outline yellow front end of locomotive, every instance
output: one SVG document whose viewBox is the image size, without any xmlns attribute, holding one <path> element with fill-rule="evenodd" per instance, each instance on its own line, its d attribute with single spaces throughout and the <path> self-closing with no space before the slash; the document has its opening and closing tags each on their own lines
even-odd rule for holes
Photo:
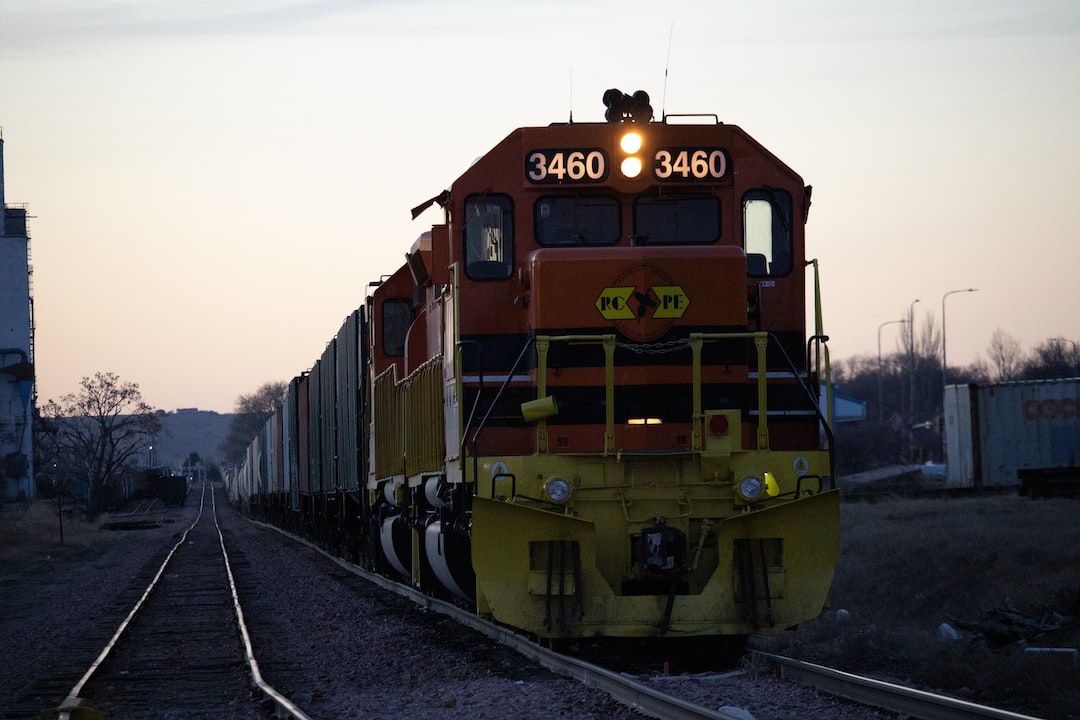
<svg viewBox="0 0 1080 720">
<path fill-rule="evenodd" d="M 751 466 L 761 467 L 766 458 L 774 466 L 826 466 L 825 453 L 804 453 L 791 458 L 776 452 L 731 453 L 727 451 L 662 458 L 543 456 L 491 459 L 486 466 L 496 468 L 490 491 L 473 498 L 472 549 L 478 612 L 541 637 L 741 635 L 782 630 L 816 616 L 825 604 L 838 555 L 838 493 L 803 484 L 795 473 L 774 473 L 774 496 L 752 503 L 739 496 L 738 482 Z M 554 488 L 554 498 L 548 493 L 553 477 L 568 486 Z"/>
</svg>

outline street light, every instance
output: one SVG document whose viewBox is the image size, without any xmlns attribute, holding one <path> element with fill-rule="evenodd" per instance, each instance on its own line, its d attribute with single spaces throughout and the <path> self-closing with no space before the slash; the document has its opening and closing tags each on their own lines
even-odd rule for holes
<svg viewBox="0 0 1080 720">
<path fill-rule="evenodd" d="M 945 299 L 950 295 L 958 293 L 967 293 L 979 291 L 978 289 L 972 288 L 948 291 L 942 297 L 942 369 L 943 387 L 947 385 L 946 338 L 946 334 L 945 309 L 946 311 Z"/>
<path fill-rule="evenodd" d="M 888 321 L 879 325 L 877 332 L 878 356 L 878 419 L 880 425 L 882 418 L 882 406 L 883 402 L 882 395 L 882 365 L 881 342 L 881 331 L 883 327 L 892 324 L 901 324 L 909 322 L 905 319 Z"/>
<path fill-rule="evenodd" d="M 915 298 L 910 305 L 908 318 L 910 347 L 909 345 L 910 365 L 910 390 L 909 425 L 913 424 L 915 415 L 914 411 L 915 405 L 915 342 L 913 306 L 921 300 Z"/>
</svg>

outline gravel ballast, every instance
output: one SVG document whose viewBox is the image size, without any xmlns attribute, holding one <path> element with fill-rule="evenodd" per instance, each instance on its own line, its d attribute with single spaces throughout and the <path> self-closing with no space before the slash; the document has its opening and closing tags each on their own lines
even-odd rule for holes
<svg viewBox="0 0 1080 720">
<path fill-rule="evenodd" d="M 644 716 L 602 693 L 552 673 L 479 634 L 375 586 L 345 570 L 316 551 L 274 531 L 249 522 L 224 503 L 218 491 L 219 512 L 253 646 L 264 679 L 315 718 L 558 718 L 567 720 L 640 718 Z M 107 640 L 128 609 L 119 607 L 196 517 L 199 496 L 193 491 L 183 509 L 170 511 L 172 523 L 138 531 L 99 531 L 87 546 L 58 548 L 48 554 L 0 561 L 0 585 L 6 608 L 0 617 L 0 718 L 7 718 L 17 702 L 35 683 L 78 660 L 87 668 L 102 646 L 91 647 L 100 618 L 114 618 Z M 897 716 L 847 702 L 762 673 L 732 673 L 691 678 L 649 678 L 646 682 L 691 701 L 757 720 L 816 718 L 856 720 Z M 88 638 L 85 643 L 71 643 L 76 636 Z"/>
</svg>

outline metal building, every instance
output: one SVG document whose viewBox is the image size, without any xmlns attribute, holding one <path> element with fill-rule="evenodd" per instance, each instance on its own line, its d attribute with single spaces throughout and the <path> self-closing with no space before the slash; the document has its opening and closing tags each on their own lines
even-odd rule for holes
<svg viewBox="0 0 1080 720">
<path fill-rule="evenodd" d="M 0 287 L 0 484 L 3 488 L 3 500 L 30 500 L 36 495 L 33 477 L 32 427 L 35 374 L 34 369 L 33 324 L 29 233 L 27 227 L 27 211 L 25 206 L 13 206 L 5 204 L 3 139 L 0 135 Z"/>
</svg>

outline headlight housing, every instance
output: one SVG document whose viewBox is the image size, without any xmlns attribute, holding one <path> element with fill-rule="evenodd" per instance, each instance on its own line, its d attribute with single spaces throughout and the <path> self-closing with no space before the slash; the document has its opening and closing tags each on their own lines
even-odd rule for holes
<svg viewBox="0 0 1080 720">
<path fill-rule="evenodd" d="M 745 500 L 749 502 L 754 502 L 758 500 L 763 496 L 765 488 L 764 482 L 759 478 L 755 476 L 748 476 L 740 480 L 737 487 L 738 494 Z"/>
<path fill-rule="evenodd" d="M 551 502 L 558 503 L 564 503 L 569 499 L 572 490 L 570 484 L 564 479 L 560 477 L 553 477 L 544 482 L 543 488 L 544 494 Z"/>
</svg>

